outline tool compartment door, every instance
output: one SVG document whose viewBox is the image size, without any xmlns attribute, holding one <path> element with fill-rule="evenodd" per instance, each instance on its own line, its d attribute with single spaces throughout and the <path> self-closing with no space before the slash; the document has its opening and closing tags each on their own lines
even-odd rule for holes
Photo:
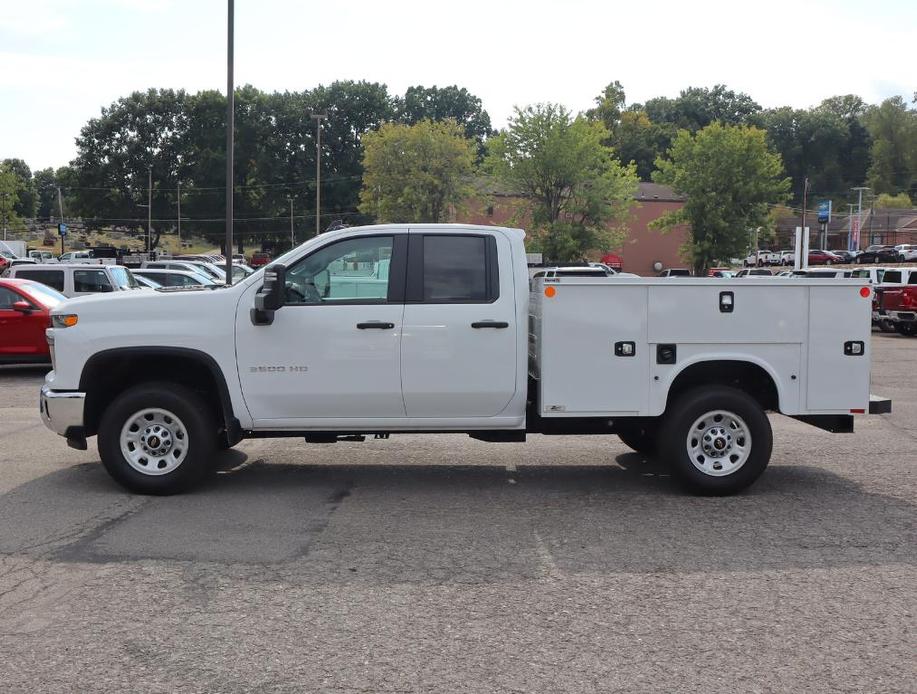
<svg viewBox="0 0 917 694">
<path fill-rule="evenodd" d="M 565 284 L 561 283 L 545 283 L 544 290 L 553 296 L 546 295 L 541 299 L 540 411 L 543 416 L 601 416 L 613 414 L 638 414 L 647 410 L 649 351 L 646 338 L 647 332 L 646 309 L 647 286 L 620 284 Z M 632 351 L 624 345 L 632 345 Z"/>
<path fill-rule="evenodd" d="M 852 409 L 868 409 L 870 366 L 871 315 L 871 295 L 863 298 L 859 293 L 863 285 L 810 287 L 809 299 L 808 346 L 806 384 L 806 407 L 808 411 L 821 412 L 830 411 L 847 413 Z M 862 343 L 863 350 L 859 353 L 845 354 L 845 343 Z"/>
</svg>

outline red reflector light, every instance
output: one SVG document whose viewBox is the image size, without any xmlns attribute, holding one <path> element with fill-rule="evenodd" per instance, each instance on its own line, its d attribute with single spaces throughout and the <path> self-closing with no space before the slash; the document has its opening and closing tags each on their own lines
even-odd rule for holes
<svg viewBox="0 0 917 694">
<path fill-rule="evenodd" d="M 862 287 L 859 291 L 861 297 L 867 298 L 871 295 L 871 290 L 867 287 Z"/>
<path fill-rule="evenodd" d="M 859 408 L 855 408 L 857 409 L 852 409 L 849 411 L 853 414 L 865 414 L 865 409 Z"/>
</svg>

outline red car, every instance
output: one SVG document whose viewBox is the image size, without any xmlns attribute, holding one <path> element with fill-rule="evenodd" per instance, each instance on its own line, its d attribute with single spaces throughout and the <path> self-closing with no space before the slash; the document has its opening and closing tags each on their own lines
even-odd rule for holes
<svg viewBox="0 0 917 694">
<path fill-rule="evenodd" d="M 20 279 L 0 279 L 0 363 L 50 363 L 50 354 L 45 332 L 46 328 L 50 327 L 50 311 L 59 303 L 66 300 L 65 296 L 57 291 L 35 281 Z"/>
<path fill-rule="evenodd" d="M 250 263 L 250 267 L 259 267 L 268 264 L 271 260 L 271 255 L 265 252 L 256 252 L 251 256 Z"/>
<path fill-rule="evenodd" d="M 829 251 L 817 249 L 810 249 L 808 256 L 808 265 L 824 265 L 841 264 L 845 262 L 843 258 Z"/>
</svg>

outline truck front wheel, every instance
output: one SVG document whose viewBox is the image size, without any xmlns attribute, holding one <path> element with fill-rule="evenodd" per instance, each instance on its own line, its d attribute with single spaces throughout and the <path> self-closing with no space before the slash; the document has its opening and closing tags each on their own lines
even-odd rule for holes
<svg viewBox="0 0 917 694">
<path fill-rule="evenodd" d="M 98 446 L 101 459 L 106 469 L 115 480 L 130 491 L 143 494 L 165 495 L 185 491 L 201 480 L 207 470 L 217 444 L 217 428 L 206 402 L 195 392 L 177 384 L 149 383 L 132 387 L 115 398 L 102 415 L 98 435 Z"/>
<path fill-rule="evenodd" d="M 695 493 L 711 495 L 725 495 L 735 493 L 749 486 L 761 475 L 769 463 L 772 447 L 772 430 L 765 412 L 756 400 L 742 391 L 727 386 L 715 386 L 690 390 L 680 396 L 670 408 L 665 417 L 659 440 L 663 459 L 671 464 L 673 472 L 685 486 Z"/>
</svg>

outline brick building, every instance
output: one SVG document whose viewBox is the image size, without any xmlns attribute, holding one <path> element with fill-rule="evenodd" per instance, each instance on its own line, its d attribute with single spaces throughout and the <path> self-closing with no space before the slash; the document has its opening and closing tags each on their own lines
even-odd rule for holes
<svg viewBox="0 0 917 694">
<path fill-rule="evenodd" d="M 659 262 L 663 268 L 687 266 L 679 252 L 686 239 L 687 227 L 679 227 L 665 233 L 648 228 L 651 222 L 667 212 L 679 209 L 684 206 L 684 198 L 677 195 L 667 186 L 646 182 L 640 182 L 635 198 L 637 202 L 631 210 L 630 218 L 627 222 L 628 236 L 620 248 L 599 249 L 603 252 L 614 252 L 622 257 L 623 270 L 646 276 L 658 274 L 653 265 Z M 520 195 L 491 188 L 465 202 L 464 210 L 455 212 L 453 221 L 473 224 L 526 227 L 526 219 L 514 219 L 523 206 L 524 200 Z"/>
</svg>

